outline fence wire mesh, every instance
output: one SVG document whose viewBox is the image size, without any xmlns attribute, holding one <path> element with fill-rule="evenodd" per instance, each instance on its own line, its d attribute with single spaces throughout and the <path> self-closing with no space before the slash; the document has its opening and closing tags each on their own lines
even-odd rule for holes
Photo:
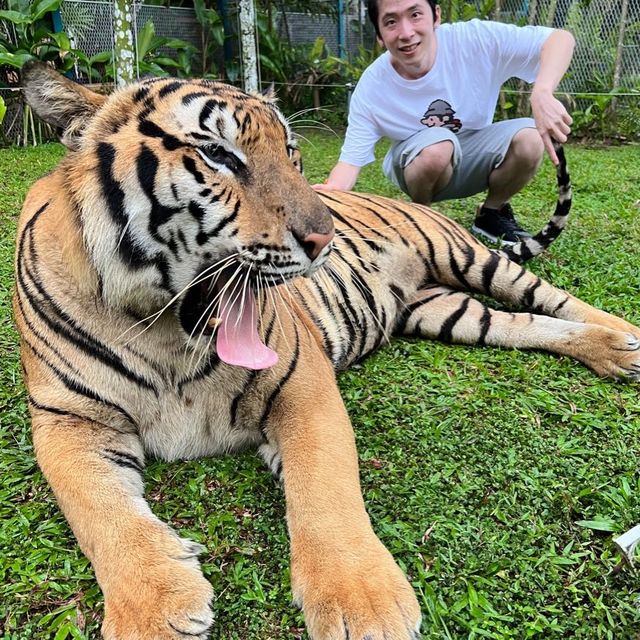
<svg viewBox="0 0 640 640">
<path fill-rule="evenodd" d="M 444 21 L 454 21 L 475 16 L 522 24 L 538 24 L 567 29 L 574 34 L 577 44 L 572 63 L 558 90 L 567 95 L 572 108 L 584 108 L 589 97 L 616 94 L 615 103 L 622 114 L 627 110 L 637 121 L 640 101 L 640 0 L 495 0 L 489 14 L 482 16 L 484 2 L 478 0 L 474 3 L 462 0 L 440 0 Z M 354 61 L 362 49 L 371 49 L 375 41 L 375 33 L 367 18 L 365 0 L 344 0 L 345 12 L 341 17 L 311 15 L 291 12 L 279 13 L 275 20 L 280 37 L 295 46 L 312 44 L 318 36 L 324 38 L 329 53 Z M 73 46 L 89 56 L 113 49 L 112 2 L 107 0 L 64 0 L 60 10 L 64 29 L 71 38 Z M 201 29 L 193 9 L 146 5 L 137 0 L 132 2 L 134 22 L 136 33 L 151 19 L 158 36 L 186 40 L 198 48 L 201 43 Z M 25 120 L 22 116 L 13 91 L 0 89 L 0 94 L 10 106 L 2 129 L 9 139 L 19 141 L 25 139 Z M 512 81 L 506 85 L 507 94 L 526 94 L 529 88 L 522 83 Z M 343 85 L 346 104 L 350 85 Z M 0 4 L 8 5 L 7 0 L 0 0 Z"/>
<path fill-rule="evenodd" d="M 572 64 L 559 89 L 569 93 L 606 93 L 615 89 L 640 90 L 640 0 L 503 0 L 495 2 L 495 10 L 490 13 L 490 18 L 523 24 L 541 24 L 570 30 L 576 37 L 577 45 Z M 329 50 L 335 55 L 343 55 L 349 58 L 357 56 L 359 47 L 373 48 L 375 35 L 366 17 L 365 0 L 349 0 L 343 17 L 321 16 L 290 12 L 280 13 L 277 19 L 279 33 L 294 45 L 310 44 L 319 36 L 323 37 Z M 111 49 L 113 45 L 112 16 L 113 2 L 102 0 L 65 0 L 60 8 L 64 27 L 76 47 L 88 55 Z M 201 41 L 200 28 L 193 9 L 147 5 L 133 1 L 135 26 L 138 31 L 149 19 L 154 23 L 156 35 L 186 40 L 198 47 Z M 442 0 L 442 17 L 455 20 L 463 17 L 461 0 Z M 481 12 L 481 2 L 476 2 L 476 11 Z"/>
<path fill-rule="evenodd" d="M 60 9 L 64 28 L 76 48 L 90 56 L 113 49 L 114 40 L 113 31 L 113 2 L 102 0 L 65 0 Z M 135 34 L 149 21 L 153 22 L 156 36 L 185 40 L 197 47 L 201 44 L 200 27 L 193 9 L 150 5 L 131 2 Z"/>
</svg>

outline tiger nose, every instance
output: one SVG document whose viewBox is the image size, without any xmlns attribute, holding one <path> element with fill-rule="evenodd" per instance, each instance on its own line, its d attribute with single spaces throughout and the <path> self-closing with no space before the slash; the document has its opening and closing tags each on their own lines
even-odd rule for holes
<svg viewBox="0 0 640 640">
<path fill-rule="evenodd" d="M 313 261 L 319 256 L 322 251 L 333 239 L 335 232 L 333 228 L 329 233 L 324 234 L 320 233 L 311 233 L 298 240 L 304 251 L 311 261 Z"/>
</svg>

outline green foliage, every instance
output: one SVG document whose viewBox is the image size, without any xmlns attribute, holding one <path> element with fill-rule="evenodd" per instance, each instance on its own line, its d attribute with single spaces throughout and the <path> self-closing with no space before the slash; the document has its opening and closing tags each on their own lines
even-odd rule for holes
<svg viewBox="0 0 640 640">
<path fill-rule="evenodd" d="M 619 89 L 600 94 L 578 94 L 574 97 L 578 106 L 572 110 L 573 123 L 572 128 L 574 135 L 592 140 L 600 140 L 620 138 L 632 140 L 640 140 L 640 89 L 635 90 Z M 629 92 L 636 95 L 629 96 Z"/>
<path fill-rule="evenodd" d="M 484 19 L 488 19 L 496 4 L 495 0 L 484 0 L 480 3 L 474 2 L 468 2 L 464 0 L 442 0 L 440 3 L 443 20 L 446 22 L 467 21 L 475 18 Z"/>
<path fill-rule="evenodd" d="M 257 0 L 256 4 L 258 9 L 267 14 L 272 13 L 278 10 L 285 10 L 288 12 L 294 12 L 305 13 L 309 15 L 325 15 L 337 18 L 337 3 L 333 0 L 287 0 L 286 5 L 279 0 Z"/>
<path fill-rule="evenodd" d="M 572 111 L 573 123 L 572 127 L 574 134 L 592 139 L 597 138 L 602 139 L 611 136 L 613 127 L 610 110 L 611 104 L 617 92 L 611 92 L 603 94 L 597 94 L 577 95 L 576 99 L 588 104 L 585 108 Z"/>
<path fill-rule="evenodd" d="M 205 0 L 194 0 L 194 9 L 203 34 L 203 39 L 200 52 L 201 58 L 201 62 L 200 66 L 203 76 L 208 77 L 218 77 L 219 74 L 214 61 L 219 55 L 219 50 L 223 47 L 225 39 L 224 28 L 222 20 L 218 13 L 214 9 L 210 8 Z M 230 65 L 226 72 L 227 79 L 233 82 L 237 77 L 233 69 L 234 65 Z"/>
<path fill-rule="evenodd" d="M 280 37 L 266 15 L 258 14 L 256 19 L 257 33 L 259 44 L 259 60 L 262 72 L 262 79 L 267 82 L 288 83 L 297 67 L 300 56 L 299 49 L 291 46 L 288 42 Z"/>
<path fill-rule="evenodd" d="M 53 33 L 46 18 L 47 14 L 59 8 L 63 0 L 41 0 L 34 2 L 26 0 L 9 0 L 7 10 L 0 10 L 0 18 L 3 22 L 3 28 L 0 28 L 0 65 L 6 65 L 18 69 L 28 60 L 37 59 L 47 61 L 55 61 L 61 69 L 66 70 L 73 65 L 73 56 L 67 56 L 71 49 L 68 36 L 64 33 Z"/>
<path fill-rule="evenodd" d="M 564 89 L 574 92 L 606 92 L 612 89 L 613 72 L 616 54 L 616 32 L 605 28 L 605 22 L 609 17 L 608 5 L 603 4 L 603 0 L 592 0 L 587 6 L 583 6 L 579 1 L 574 1 L 568 13 L 566 27 L 574 36 L 576 40 L 576 49 L 571 66 L 563 83 Z"/>
<path fill-rule="evenodd" d="M 293 77 L 293 86 L 290 93 L 294 105 L 299 107 L 307 89 L 311 91 L 313 107 L 318 110 L 321 106 L 321 90 L 329 88 L 325 85 L 340 84 L 345 84 L 345 66 L 344 61 L 330 54 L 323 37 L 318 37 L 309 49 L 301 48 L 298 63 L 298 70 Z"/>
<path fill-rule="evenodd" d="M 422 604 L 424 640 L 557 638 L 634 640 L 640 627 L 638 576 L 620 565 L 611 537 L 640 521 L 640 402 L 637 386 L 602 380 L 570 359 L 542 353 L 458 346 L 415 340 L 394 340 L 373 357 L 339 376 L 340 388 L 356 431 L 362 486 L 373 527 L 409 575 Z M 57 164 L 64 151 L 59 144 L 0 151 L 0 305 L 0 541 L 0 625 L 7 640 L 50 640 L 56 638 L 98 638 L 103 603 L 92 569 L 75 542 L 34 459 L 10 305 L 16 213 L 30 184 Z M 282 492 L 252 453 L 171 464 L 151 462 L 145 470 L 145 491 L 154 513 L 208 548 L 202 566 L 216 593 L 214 639 L 243 640 L 306 638 L 301 614 L 291 606 L 288 544 Z M 640 187 L 637 178 L 638 145 L 593 150 L 573 145 L 567 149 L 574 186 L 575 206 L 568 228 L 547 253 L 532 263 L 530 269 L 583 299 L 639 325 Z M 547 219 L 554 202 L 554 175 L 547 161 L 535 181 L 514 199 L 514 208 L 525 227 L 536 230 Z M 322 182 L 338 156 L 341 139 L 306 130 L 302 148 L 309 181 Z M 363 168 L 358 189 L 400 197 L 399 192 L 382 176 L 379 162 Z M 437 207 L 463 224 L 470 225 L 476 200 L 441 203 Z M 377 150 L 378 161 L 389 146 L 381 144 Z"/>
<path fill-rule="evenodd" d="M 185 77 L 192 75 L 192 59 L 197 50 L 192 44 L 182 40 L 156 36 L 153 20 L 148 20 L 138 32 L 135 43 L 137 48 L 137 69 L 140 76 L 147 74 L 155 76 L 165 76 L 170 74 Z M 104 51 L 88 58 L 81 53 L 78 57 L 80 70 L 89 77 L 103 81 L 114 82 L 113 51 Z M 163 50 L 170 49 L 175 52 L 176 58 L 171 57 Z M 102 72 L 98 71 L 97 67 L 101 68 Z"/>
<path fill-rule="evenodd" d="M 141 76 L 146 74 L 156 76 L 176 75 L 180 77 L 189 77 L 193 75 L 192 62 L 197 49 L 188 42 L 175 38 L 164 38 L 156 35 L 155 27 L 152 20 L 147 21 L 137 35 L 137 69 Z M 79 51 L 74 51 L 78 61 L 78 67 L 85 76 L 99 82 L 114 82 L 114 68 L 113 51 L 102 51 L 89 58 Z M 175 54 L 175 58 L 167 55 L 164 49 L 171 49 Z"/>
<path fill-rule="evenodd" d="M 345 70 L 346 79 L 351 82 L 357 82 L 366 68 L 375 61 L 376 58 L 384 51 L 376 41 L 371 49 L 359 45 L 357 55 L 350 60 L 343 60 L 343 66 Z"/>
<path fill-rule="evenodd" d="M 186 41 L 157 36 L 153 22 L 149 19 L 138 32 L 136 41 L 137 49 L 137 63 L 141 74 L 167 75 L 169 70 L 173 70 L 180 75 L 188 75 L 191 68 L 184 68 L 184 64 L 196 51 L 195 47 Z M 187 57 L 180 61 L 167 56 L 162 50 L 164 48 L 172 49 L 178 53 L 185 53 Z"/>
</svg>

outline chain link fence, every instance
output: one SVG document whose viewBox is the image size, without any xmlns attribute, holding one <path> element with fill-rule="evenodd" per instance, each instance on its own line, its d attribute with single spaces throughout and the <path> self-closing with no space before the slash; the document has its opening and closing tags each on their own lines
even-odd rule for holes
<svg viewBox="0 0 640 640">
<path fill-rule="evenodd" d="M 446 22 L 475 16 L 520 24 L 538 24 L 567 29 L 574 34 L 577 44 L 572 64 L 558 90 L 565 94 L 572 110 L 580 117 L 603 118 L 615 115 L 617 121 L 628 121 L 627 126 L 640 134 L 640 0 L 495 0 L 489 14 L 483 16 L 483 1 L 441 0 L 442 15 Z M 345 0 L 345 11 L 342 17 L 318 16 L 289 12 L 279 13 L 275 20 L 280 37 L 295 45 L 311 44 L 319 37 L 323 38 L 330 53 L 353 61 L 363 49 L 370 50 L 375 44 L 375 34 L 366 15 L 365 0 Z M 112 2 L 105 0 L 64 0 L 60 11 L 64 29 L 71 39 L 73 45 L 89 56 L 113 49 Z M 200 49 L 202 33 L 193 9 L 146 5 L 137 1 L 132 3 L 134 23 L 138 32 L 149 19 L 153 22 L 157 36 L 184 39 Z M 0 89 L 0 93 L 9 107 L 3 127 L 5 138 L 20 143 L 33 125 L 24 115 L 15 89 Z M 515 80 L 506 85 L 501 105 L 504 115 L 526 108 L 526 98 L 529 87 Z M 346 83 L 338 88 L 343 90 L 346 105 L 351 85 Z"/>
<path fill-rule="evenodd" d="M 102 0 L 64 0 L 60 10 L 64 29 L 70 37 L 74 46 L 90 56 L 113 49 L 114 41 L 112 20 L 113 2 Z M 185 8 L 147 5 L 132 1 L 134 32 L 135 34 L 149 21 L 153 22 L 157 36 L 184 40 L 199 48 L 201 44 L 201 30 L 193 9 Z"/>
</svg>

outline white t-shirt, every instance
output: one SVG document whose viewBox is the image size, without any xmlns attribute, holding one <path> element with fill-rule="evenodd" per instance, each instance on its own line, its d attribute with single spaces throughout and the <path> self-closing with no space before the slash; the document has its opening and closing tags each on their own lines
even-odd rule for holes
<svg viewBox="0 0 640 640">
<path fill-rule="evenodd" d="M 470 21 L 444 24 L 436 29 L 437 45 L 436 59 L 430 71 L 419 79 L 409 80 L 399 75 L 391 64 L 389 53 L 385 52 L 366 69 L 356 86 L 350 102 L 347 132 L 339 160 L 357 166 L 364 166 L 374 160 L 374 147 L 379 138 L 386 137 L 394 141 L 404 140 L 425 126 L 446 126 L 455 132 L 463 129 L 480 129 L 492 123 L 501 85 L 512 76 L 532 83 L 537 76 L 542 45 L 553 30 L 549 28 L 533 26 L 521 27 L 514 25 L 474 19 Z"/>
</svg>

